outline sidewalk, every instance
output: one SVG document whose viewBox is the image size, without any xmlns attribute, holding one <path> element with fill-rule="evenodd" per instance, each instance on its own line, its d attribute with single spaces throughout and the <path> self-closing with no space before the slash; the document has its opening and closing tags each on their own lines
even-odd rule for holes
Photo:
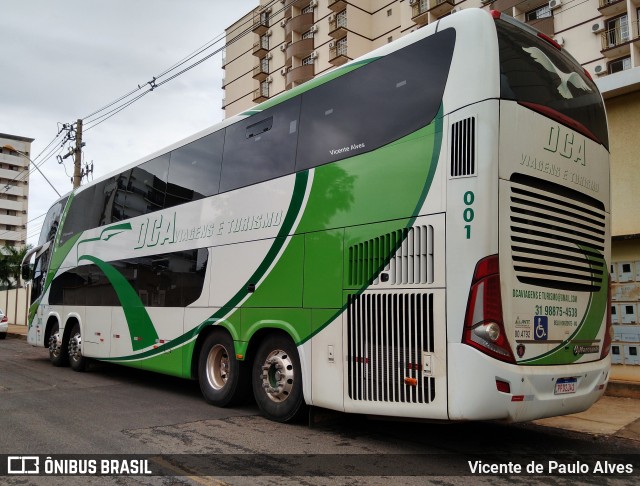
<svg viewBox="0 0 640 486">
<path fill-rule="evenodd" d="M 640 399 L 634 398 L 624 398 L 619 396 L 621 391 L 623 396 L 640 396 L 640 384 L 620 382 L 611 382 L 605 395 L 587 411 L 576 414 L 537 420 L 533 422 L 538 425 L 590 434 L 598 436 L 603 435 L 633 440 L 640 443 Z M 26 340 L 27 326 L 9 324 L 8 335 Z"/>
</svg>

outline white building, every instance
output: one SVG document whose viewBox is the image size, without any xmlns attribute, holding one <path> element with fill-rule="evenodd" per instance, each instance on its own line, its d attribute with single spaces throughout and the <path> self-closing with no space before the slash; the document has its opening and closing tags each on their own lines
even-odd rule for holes
<svg viewBox="0 0 640 486">
<path fill-rule="evenodd" d="M 0 133 L 0 247 L 10 245 L 18 248 L 26 245 L 29 183 L 29 156 L 33 139 L 25 137 Z"/>
</svg>

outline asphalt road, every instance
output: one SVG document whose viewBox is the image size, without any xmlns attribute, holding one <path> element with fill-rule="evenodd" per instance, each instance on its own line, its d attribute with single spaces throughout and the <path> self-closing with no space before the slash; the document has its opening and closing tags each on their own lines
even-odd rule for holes
<svg viewBox="0 0 640 486">
<path fill-rule="evenodd" d="M 154 473 L 168 474 L 162 477 L 127 476 L 78 477 L 0 476 L 0 484 L 20 485 L 41 484 L 141 484 L 423 484 L 432 482 L 439 484 L 473 484 L 565 484 L 584 481 L 594 484 L 637 484 L 640 477 L 640 445 L 634 441 L 575 433 L 528 424 L 468 423 L 455 424 L 378 421 L 343 414 L 319 413 L 312 428 L 307 424 L 284 425 L 264 420 L 255 405 L 223 410 L 207 405 L 201 397 L 197 383 L 112 365 L 98 364 L 85 373 L 50 366 L 45 348 L 32 348 L 23 340 L 9 338 L 0 342 L 0 460 L 5 461 L 4 455 L 48 455 L 99 460 L 113 454 L 144 455 Z M 508 463 L 536 464 L 548 469 L 554 461 L 568 469 L 564 473 L 546 477 L 526 476 L 511 469 L 470 477 L 470 469 L 476 462 L 508 468 Z M 590 472 L 588 477 L 571 473 L 571 467 L 592 467 L 597 460 L 634 465 L 634 472 L 604 476 Z"/>
</svg>

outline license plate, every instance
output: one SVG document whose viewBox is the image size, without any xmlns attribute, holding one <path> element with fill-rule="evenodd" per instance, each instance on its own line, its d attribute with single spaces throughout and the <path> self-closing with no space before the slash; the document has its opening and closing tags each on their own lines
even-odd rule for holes
<svg viewBox="0 0 640 486">
<path fill-rule="evenodd" d="M 554 394 L 558 395 L 563 394 L 572 394 L 576 392 L 577 382 L 577 378 L 561 378 L 556 381 L 555 387 Z"/>
</svg>

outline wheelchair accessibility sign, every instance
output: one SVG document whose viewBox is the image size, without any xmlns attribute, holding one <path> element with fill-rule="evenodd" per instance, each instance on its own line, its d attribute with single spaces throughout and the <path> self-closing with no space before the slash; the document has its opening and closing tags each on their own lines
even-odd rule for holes
<svg viewBox="0 0 640 486">
<path fill-rule="evenodd" d="M 537 341 L 546 341 L 548 338 L 548 316 L 534 316 L 534 339 Z"/>
</svg>

